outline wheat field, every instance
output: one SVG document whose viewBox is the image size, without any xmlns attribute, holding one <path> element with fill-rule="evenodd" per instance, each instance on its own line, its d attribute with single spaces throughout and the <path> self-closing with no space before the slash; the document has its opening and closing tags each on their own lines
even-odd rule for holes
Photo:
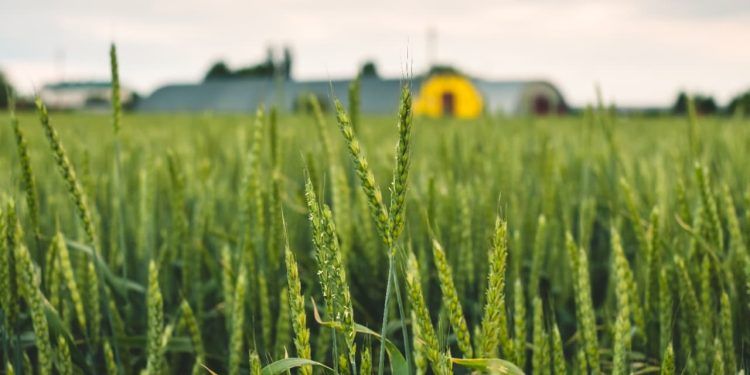
<svg viewBox="0 0 750 375">
<path fill-rule="evenodd" d="M 387 117 L 361 115 L 339 105 L 330 113 L 278 113 L 271 104 L 254 115 L 122 113 L 116 99 L 111 114 L 50 113 L 39 100 L 36 112 L 4 112 L 0 135 L 0 332 L 2 373 L 31 374 L 187 374 L 313 374 L 589 373 L 736 374 L 750 367 L 750 152 L 750 120 L 737 117 L 619 117 L 599 104 L 576 116 L 532 118 L 485 117 L 473 121 L 431 120 L 412 116 L 410 88 L 404 86 L 399 112 Z"/>
</svg>

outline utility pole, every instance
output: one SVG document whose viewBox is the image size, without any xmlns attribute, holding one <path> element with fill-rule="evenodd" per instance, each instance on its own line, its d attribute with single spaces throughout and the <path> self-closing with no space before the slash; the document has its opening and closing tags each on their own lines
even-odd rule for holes
<svg viewBox="0 0 750 375">
<path fill-rule="evenodd" d="M 428 70 L 436 64 L 437 58 L 438 49 L 437 38 L 437 31 L 434 27 L 430 27 L 427 29 L 426 40 L 427 61 L 427 65 Z"/>
</svg>

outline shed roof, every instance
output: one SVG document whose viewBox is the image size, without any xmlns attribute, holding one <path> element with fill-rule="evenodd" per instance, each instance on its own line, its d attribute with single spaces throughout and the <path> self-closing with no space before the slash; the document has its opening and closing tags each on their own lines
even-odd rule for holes
<svg viewBox="0 0 750 375">
<path fill-rule="evenodd" d="M 69 89 L 74 89 L 111 88 L 111 82 L 107 81 L 63 81 L 61 82 L 47 84 L 43 86 L 46 89 L 54 90 Z"/>
<path fill-rule="evenodd" d="M 297 101 L 311 94 L 327 101 L 326 105 L 330 106 L 334 94 L 344 105 L 348 105 L 347 91 L 352 80 L 280 81 L 264 78 L 256 79 L 215 79 L 196 84 L 179 84 L 169 85 L 158 89 L 138 105 L 138 110 L 149 111 L 199 111 L 244 112 L 254 111 L 259 105 L 273 103 L 283 103 L 283 108 L 292 109 Z M 394 79 L 362 78 L 361 83 L 361 108 L 364 112 L 383 113 L 396 110 L 402 81 Z"/>
<path fill-rule="evenodd" d="M 162 87 L 140 102 L 137 108 L 143 111 L 159 112 L 178 111 L 253 112 L 259 105 L 277 103 L 286 110 L 292 110 L 297 102 L 304 99 L 311 93 L 317 96 L 328 107 L 332 107 L 332 96 L 337 97 L 343 105 L 348 106 L 347 90 L 353 80 L 315 80 L 307 81 L 275 80 L 268 78 L 255 78 L 233 79 L 214 79 L 195 84 L 175 84 Z M 524 92 L 530 85 L 547 84 L 559 95 L 552 85 L 542 81 L 491 81 L 479 79 L 471 79 L 484 98 L 487 109 L 492 112 L 518 113 Z M 400 91 L 404 81 L 399 79 L 382 79 L 375 77 L 364 77 L 361 81 L 361 110 L 366 113 L 393 113 L 397 110 Z M 418 89 L 424 81 L 425 77 L 413 77 L 411 81 L 412 87 Z"/>
</svg>

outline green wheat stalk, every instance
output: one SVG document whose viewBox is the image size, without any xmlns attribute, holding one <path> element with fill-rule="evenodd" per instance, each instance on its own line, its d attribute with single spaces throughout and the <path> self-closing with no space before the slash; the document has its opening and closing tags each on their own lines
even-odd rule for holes
<svg viewBox="0 0 750 375">
<path fill-rule="evenodd" d="M 661 241 L 660 232 L 660 213 L 657 207 L 654 207 L 651 213 L 649 228 L 647 234 L 649 241 L 649 245 L 646 262 L 646 278 L 644 292 L 644 309 L 646 314 L 650 314 L 653 308 L 651 298 L 653 296 L 657 296 L 659 288 L 658 283 L 658 276 L 659 272 L 662 267 L 662 258 L 660 242 Z"/>
<path fill-rule="evenodd" d="M 18 274 L 24 270 L 19 268 L 19 262 L 15 253 L 18 246 L 20 246 L 22 235 L 21 228 L 18 221 L 14 200 L 8 198 L 4 219 L 5 231 L 0 234 L 4 243 L 4 256 L 2 257 L 3 269 L 3 284 L 8 287 L 3 291 L 3 309 L 6 326 L 9 332 L 13 331 L 13 326 L 16 322 L 19 316 L 19 310 L 21 296 L 19 293 L 21 276 Z"/>
<path fill-rule="evenodd" d="M 719 337 L 714 338 L 713 348 L 714 356 L 712 361 L 711 370 L 711 375 L 720 375 L 730 373 L 725 371 L 725 365 L 723 361 L 724 356 L 723 355 L 724 348 L 722 347 L 722 343 Z"/>
<path fill-rule="evenodd" d="M 441 245 L 437 241 L 433 239 L 433 257 L 438 273 L 440 287 L 442 292 L 443 305 L 447 307 L 448 311 L 449 320 L 458 340 L 458 345 L 463 354 L 464 358 L 473 358 L 473 350 L 471 344 L 471 338 L 464 315 L 453 280 L 452 271 Z"/>
<path fill-rule="evenodd" d="M 305 359 L 311 359 L 310 332 L 307 326 L 304 299 L 301 290 L 301 283 L 297 264 L 294 255 L 289 247 L 287 239 L 285 247 L 285 254 L 290 307 L 292 318 L 292 326 L 295 334 L 294 343 L 297 353 L 297 357 Z M 312 375 L 312 368 L 309 366 L 301 366 L 300 373 L 304 375 Z"/>
<path fill-rule="evenodd" d="M 508 253 L 507 242 L 507 222 L 497 217 L 495 221 L 495 233 L 488 256 L 489 266 L 489 272 L 485 300 L 484 311 L 482 319 L 480 345 L 481 355 L 488 359 L 496 356 L 498 345 L 502 345 L 502 353 L 507 357 L 513 356 L 513 345 L 508 333 L 507 322 L 505 292 L 505 277 Z"/>
<path fill-rule="evenodd" d="M 730 252 L 729 259 L 734 261 L 741 260 L 742 254 L 746 254 L 746 247 L 742 233 L 740 222 L 731 193 L 729 186 L 725 183 L 723 186 L 723 199 L 729 231 L 730 247 Z M 741 269 L 739 273 L 741 274 Z"/>
<path fill-rule="evenodd" d="M 413 323 L 418 326 L 419 337 L 421 338 L 422 346 L 425 357 L 427 358 L 435 374 L 440 375 L 445 375 L 451 373 L 449 365 L 445 360 L 441 351 L 438 339 L 428 311 L 422 290 L 419 272 L 419 266 L 416 257 L 411 251 L 408 255 L 406 274 L 406 279 L 407 295 L 416 319 Z"/>
<path fill-rule="evenodd" d="M 48 323 L 45 313 L 45 299 L 39 287 L 40 282 L 39 275 L 35 270 L 29 252 L 25 245 L 21 243 L 15 249 L 15 254 L 18 264 L 18 269 L 20 280 L 21 294 L 29 307 L 37 350 L 39 367 L 39 373 L 42 375 L 48 375 L 52 373 L 53 357 L 53 353 L 50 341 Z"/>
<path fill-rule="evenodd" d="M 42 282 L 42 288 L 50 296 L 49 300 L 51 305 L 55 308 L 59 310 L 61 305 L 60 298 L 62 294 L 61 269 L 58 255 L 54 244 L 50 244 L 46 252 L 45 257 L 44 266 L 39 268 L 46 270 L 40 274 L 41 279 L 47 282 Z"/>
<path fill-rule="evenodd" d="M 117 375 L 120 373 L 113 353 L 112 348 L 108 341 L 105 340 L 103 348 L 104 348 L 105 365 L 108 375 Z"/>
<path fill-rule="evenodd" d="M 720 300 L 720 314 L 719 329 L 721 341 L 724 353 L 723 363 L 724 363 L 726 373 L 735 373 L 737 368 L 737 364 L 734 347 L 734 334 L 732 314 L 732 309 L 728 295 L 726 292 L 722 292 Z"/>
<path fill-rule="evenodd" d="M 538 293 L 539 287 L 540 274 L 544 264 L 544 259 L 546 252 L 546 218 L 542 213 L 538 219 L 537 230 L 534 239 L 534 244 L 532 256 L 532 264 L 529 279 L 529 291 L 533 294 Z"/>
<path fill-rule="evenodd" d="M 537 374 L 548 373 L 550 368 L 550 361 L 547 341 L 547 337 L 544 326 L 544 315 L 542 302 L 539 297 L 535 297 L 533 303 L 533 347 L 534 345 L 532 360 L 532 373 Z"/>
<path fill-rule="evenodd" d="M 660 270 L 659 279 L 659 298 L 658 302 L 659 312 L 659 330 L 660 344 L 659 349 L 662 354 L 665 351 L 672 341 L 672 316 L 673 308 L 672 295 L 670 287 L 669 275 L 666 268 Z"/>
<path fill-rule="evenodd" d="M 1 205 L 0 206 L 0 308 L 2 308 L 3 314 L 3 321 L 2 323 L 6 331 L 10 331 L 10 313 L 15 302 L 11 293 L 11 274 L 10 269 L 12 264 L 11 251 L 6 240 L 7 236 L 6 222 L 6 216 Z"/>
<path fill-rule="evenodd" d="M 360 354 L 360 375 L 372 375 L 372 359 L 369 347 L 365 346 Z"/>
<path fill-rule="evenodd" d="M 56 248 L 57 254 L 58 254 L 63 277 L 75 310 L 77 320 L 81 328 L 85 330 L 87 326 L 86 316 L 83 301 L 77 284 L 68 249 L 63 236 L 61 232 L 57 232 L 53 239 L 53 244 Z"/>
<path fill-rule="evenodd" d="M 18 119 L 15 113 L 15 99 L 13 95 L 8 95 L 8 107 L 10 118 L 10 123 L 14 133 L 16 142 L 17 150 L 22 172 L 22 178 L 27 205 L 37 246 L 39 249 L 40 234 L 39 211 L 38 195 L 37 190 L 36 181 L 33 175 L 31 165 L 29 153 L 28 142 L 25 135 L 20 127 Z"/>
<path fill-rule="evenodd" d="M 720 219 L 716 200 L 711 189 L 707 169 L 702 164 L 696 163 L 695 166 L 695 173 L 703 206 L 707 208 L 708 216 L 712 232 L 711 237 L 720 252 L 724 250 L 724 240 L 723 231 Z"/>
<path fill-rule="evenodd" d="M 244 352 L 243 345 L 244 330 L 245 310 L 245 297 L 247 282 L 247 276 L 244 266 L 240 266 L 240 269 L 236 279 L 235 294 L 233 298 L 231 326 L 229 350 L 229 363 L 228 374 L 235 375 L 239 374 Z"/>
<path fill-rule="evenodd" d="M 576 311 L 578 316 L 586 354 L 586 359 L 591 370 L 595 375 L 600 372 L 600 367 L 598 343 L 595 315 L 591 295 L 591 290 L 587 252 L 576 245 L 569 231 L 566 235 L 566 245 L 573 270 L 574 289 L 576 304 Z"/>
<path fill-rule="evenodd" d="M 100 280 L 93 262 L 88 262 L 85 267 L 84 273 L 85 283 L 84 282 L 86 296 L 85 297 L 86 304 L 84 306 L 88 312 L 89 331 L 89 335 L 93 342 L 97 343 L 101 335 L 101 325 L 102 319 L 99 289 Z"/>
<path fill-rule="evenodd" d="M 197 375 L 203 373 L 202 364 L 205 362 L 206 354 L 202 337 L 199 324 L 187 300 L 184 300 L 180 306 L 182 321 L 188 332 L 195 355 L 195 363 L 192 371 L 193 375 Z"/>
<path fill-rule="evenodd" d="M 556 374 L 563 374 L 563 375 L 567 373 L 565 360 L 565 356 L 563 348 L 563 343 L 559 329 L 557 324 L 554 324 L 552 329 L 553 351 L 553 356 L 552 360 L 553 364 L 553 373 Z"/>
<path fill-rule="evenodd" d="M 339 244 L 338 236 L 330 208 L 323 203 L 322 210 L 317 202 L 317 198 L 312 182 L 308 176 L 306 184 L 306 200 L 315 238 L 316 252 L 321 287 L 324 291 L 328 312 L 333 314 L 334 320 L 342 323 L 346 339 L 346 343 L 352 368 L 356 373 L 356 346 L 355 341 L 356 333 L 351 296 Z"/>
<path fill-rule="evenodd" d="M 391 231 L 391 239 L 398 239 L 404 227 L 404 217 L 410 158 L 410 139 L 412 120 L 412 102 L 410 86 L 406 84 L 402 87 L 398 118 L 399 139 L 396 148 L 396 157 L 393 178 L 391 185 L 391 194 L 389 218 Z"/>
<path fill-rule="evenodd" d="M 282 287 L 279 297 L 279 304 L 278 317 L 276 323 L 275 341 L 274 344 L 275 348 L 274 352 L 279 356 L 283 355 L 289 342 L 290 330 L 290 308 L 288 298 L 289 293 L 286 287 Z"/>
<path fill-rule="evenodd" d="M 110 59 L 112 120 L 114 136 L 115 151 L 113 181 L 112 185 L 113 193 L 111 198 L 113 203 L 113 221 L 117 222 L 113 226 L 117 232 L 116 236 L 112 236 L 113 243 L 117 243 L 117 248 L 123 251 L 126 245 L 125 236 L 125 218 L 122 209 L 121 184 L 122 186 L 121 169 L 122 169 L 119 133 L 120 133 L 122 113 L 121 92 L 116 46 L 112 42 L 109 53 Z M 128 261 L 122 262 L 123 268 L 123 274 L 127 275 Z M 127 257 L 127 252 L 123 256 Z"/>
<path fill-rule="evenodd" d="M 526 361 L 527 328 L 526 319 L 526 303 L 524 297 L 524 292 L 520 277 L 515 280 L 514 287 L 514 312 L 513 316 L 514 334 L 513 345 L 515 362 L 519 367 L 524 368 Z"/>
<path fill-rule="evenodd" d="M 388 249 L 392 248 L 392 239 L 388 211 L 384 203 L 381 191 L 376 182 L 374 175 L 370 169 L 369 164 L 365 156 L 360 147 L 360 144 L 355 135 L 348 116 L 341 103 L 336 99 L 334 102 L 336 110 L 336 116 L 339 128 L 347 143 L 348 150 L 355 165 L 355 169 L 361 183 L 362 188 L 368 200 L 368 204 L 371 213 L 376 223 L 382 239 Z"/>
<path fill-rule="evenodd" d="M 56 353 L 57 361 L 57 370 L 60 375 L 73 375 L 74 373 L 73 364 L 69 347 L 67 342 L 63 336 L 58 336 L 57 349 Z"/>
<path fill-rule="evenodd" d="M 269 294 L 268 279 L 265 271 L 261 271 L 257 276 L 257 287 L 258 307 L 260 311 L 261 321 L 261 332 L 264 345 L 270 350 L 272 349 L 271 337 L 272 331 L 273 319 L 271 313 L 270 296 Z"/>
<path fill-rule="evenodd" d="M 111 43 L 109 52 L 110 58 L 111 82 L 111 101 L 113 112 L 113 127 L 115 135 L 119 134 L 121 123 L 121 115 L 122 107 L 121 102 L 120 85 L 118 63 L 115 43 Z"/>
<path fill-rule="evenodd" d="M 250 374 L 253 375 L 261 375 L 262 371 L 261 366 L 262 368 L 261 360 L 258 354 L 255 350 L 251 350 L 249 354 L 249 362 Z"/>
<path fill-rule="evenodd" d="M 77 177 L 74 169 L 61 142 L 57 132 L 50 123 L 47 109 L 38 96 L 35 102 L 41 125 L 49 142 L 60 172 L 67 185 L 69 194 L 75 205 L 79 216 L 90 244 L 98 251 L 98 238 L 94 223 L 92 214 L 88 204 L 86 196 Z"/>
<path fill-rule="evenodd" d="M 150 260 L 149 265 L 147 299 L 146 298 L 147 312 L 147 368 L 146 372 L 151 375 L 160 375 L 163 373 L 165 366 L 162 349 L 162 337 L 164 333 L 163 303 L 163 299 L 159 284 L 159 272 L 155 263 Z"/>
<path fill-rule="evenodd" d="M 647 239 L 646 230 L 641 220 L 636 201 L 635 195 L 631 187 L 624 178 L 620 178 L 620 185 L 624 192 L 626 207 L 628 212 L 630 221 L 638 243 L 641 254 L 646 254 L 649 247 Z"/>
<path fill-rule="evenodd" d="M 220 254 L 221 264 L 221 270 L 222 292 L 224 304 L 224 310 L 226 314 L 227 322 L 231 322 L 230 315 L 233 310 L 234 287 L 235 277 L 233 270 L 233 261 L 231 251 L 228 245 L 222 247 Z"/>
</svg>

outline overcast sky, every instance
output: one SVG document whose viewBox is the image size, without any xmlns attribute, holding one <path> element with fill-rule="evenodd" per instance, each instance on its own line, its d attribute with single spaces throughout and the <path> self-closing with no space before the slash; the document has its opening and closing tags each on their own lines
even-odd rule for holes
<svg viewBox="0 0 750 375">
<path fill-rule="evenodd" d="M 207 1 L 189 0 L 0 0 L 0 67 L 22 91 L 29 92 L 54 79 L 108 79 L 108 44 L 114 40 L 118 44 L 122 82 L 146 94 L 165 83 L 198 81 L 215 60 L 224 59 L 233 67 L 253 63 L 263 58 L 269 45 L 289 45 L 294 53 L 294 78 L 332 78 L 352 76 L 363 61 L 373 59 L 383 76 L 400 77 L 409 63 L 417 74 L 429 64 L 428 30 L 435 29 L 435 61 L 453 64 L 469 74 L 490 79 L 542 78 L 557 84 L 571 104 L 582 105 L 594 100 L 594 84 L 599 83 L 606 98 L 624 106 L 669 105 L 679 89 L 686 89 L 714 95 L 722 105 L 737 93 L 750 88 L 750 0 L 567 0 L 485 0 L 479 1 L 457 0 L 324 0 L 306 1 L 284 0 Z"/>
</svg>

